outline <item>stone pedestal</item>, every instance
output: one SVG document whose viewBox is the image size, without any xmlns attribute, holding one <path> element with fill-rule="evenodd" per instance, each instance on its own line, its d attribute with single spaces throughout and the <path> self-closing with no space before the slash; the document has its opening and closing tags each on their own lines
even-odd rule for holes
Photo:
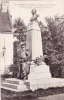
<svg viewBox="0 0 64 100">
<path fill-rule="evenodd" d="M 38 87 L 40 86 L 44 84 L 42 83 L 46 80 L 44 79 L 51 79 L 51 74 L 49 68 L 48 64 L 47 66 L 43 61 L 42 64 L 38 66 L 34 64 L 33 63 L 30 67 L 30 74 L 28 76 L 28 80 L 30 83 L 30 89 L 34 90 L 40 88 Z M 39 86 L 38 86 L 38 85 L 39 85 Z"/>
<path fill-rule="evenodd" d="M 49 65 L 48 67 L 43 61 L 42 65 L 36 66 L 38 65 L 31 65 L 30 68 L 30 74 L 28 75 L 28 79 L 32 80 L 33 79 L 48 78 L 51 78 L 51 74 L 49 69 Z"/>
<path fill-rule="evenodd" d="M 49 66 L 47 66 L 43 61 L 42 65 L 37 66 L 34 64 L 31 65 L 30 70 L 30 74 L 28 76 L 28 82 L 30 82 L 30 90 L 34 91 L 35 90 L 39 89 L 40 88 L 45 89 L 50 88 L 54 87 L 52 88 L 57 87 L 64 87 L 64 79 L 60 78 L 52 78 L 51 75 L 49 68 Z"/>
<path fill-rule="evenodd" d="M 27 32 L 26 46 L 26 49 L 28 49 L 30 53 L 30 60 L 34 60 L 38 57 L 42 56 L 43 57 L 42 43 L 41 34 L 41 32 L 39 26 L 37 22 L 31 22 L 28 27 Z"/>
</svg>

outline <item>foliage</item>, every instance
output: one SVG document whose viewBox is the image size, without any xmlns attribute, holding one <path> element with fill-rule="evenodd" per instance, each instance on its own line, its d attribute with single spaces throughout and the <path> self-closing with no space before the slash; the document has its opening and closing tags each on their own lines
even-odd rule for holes
<svg viewBox="0 0 64 100">
<path fill-rule="evenodd" d="M 9 66 L 10 73 L 11 72 L 16 72 L 14 71 L 18 72 L 19 68 L 18 70 L 18 66 L 17 66 L 13 64 Z"/>
<path fill-rule="evenodd" d="M 13 28 L 15 29 L 14 33 L 14 37 L 15 35 L 17 38 L 18 39 L 21 41 L 25 41 L 26 39 L 25 31 L 26 32 L 27 31 L 27 27 L 26 26 L 21 18 L 17 18 L 14 22 Z"/>
<path fill-rule="evenodd" d="M 5 80 L 5 78 L 11 78 L 13 76 L 10 74 L 3 74 L 2 73 L 1 78 Z"/>
<path fill-rule="evenodd" d="M 21 45 L 20 45 L 22 41 L 23 44 L 26 40 L 26 36 L 25 32 L 27 31 L 27 27 L 26 26 L 21 18 L 17 18 L 17 20 L 16 18 L 13 25 L 14 31 L 14 37 L 16 37 L 19 41 L 14 42 L 14 59 L 13 60 L 15 61 L 13 61 L 15 65 L 19 65 L 18 61 L 19 62 L 18 54 L 19 55 L 20 55 Z"/>
<path fill-rule="evenodd" d="M 43 60 L 43 57 L 39 56 L 41 57 L 37 57 L 34 61 L 34 62 L 38 67 L 40 65 Z"/>
<path fill-rule="evenodd" d="M 46 28 L 45 26 L 43 27 L 42 21 L 40 25 L 41 25 L 42 40 L 43 46 L 43 50 L 45 56 L 46 54 L 49 62 L 49 65 L 54 69 L 53 65 L 54 67 L 55 65 L 56 68 L 55 71 L 58 67 L 56 67 L 57 66 L 58 64 L 59 68 L 63 66 L 64 66 L 64 20 L 60 21 L 60 19 L 56 16 L 53 18 L 49 17 L 51 18 L 46 18 L 47 26 Z M 63 70 L 62 68 L 61 71 Z"/>
<path fill-rule="evenodd" d="M 17 75 L 19 71 L 19 66 L 17 66 L 14 64 L 13 64 L 9 66 L 9 71 L 12 72 L 12 77 L 18 78 L 17 77 Z"/>
</svg>

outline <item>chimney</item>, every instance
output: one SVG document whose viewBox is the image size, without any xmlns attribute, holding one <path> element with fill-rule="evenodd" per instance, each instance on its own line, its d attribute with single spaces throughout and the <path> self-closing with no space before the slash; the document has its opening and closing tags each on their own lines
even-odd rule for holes
<svg viewBox="0 0 64 100">
<path fill-rule="evenodd" d="M 5 0 L 1 1 L 2 8 L 2 12 L 7 12 L 9 7 L 9 1 L 8 0 Z"/>
</svg>

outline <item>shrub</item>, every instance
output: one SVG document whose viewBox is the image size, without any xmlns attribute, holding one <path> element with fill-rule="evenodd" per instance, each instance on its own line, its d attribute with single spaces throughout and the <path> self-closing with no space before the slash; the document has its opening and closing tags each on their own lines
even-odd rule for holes
<svg viewBox="0 0 64 100">
<path fill-rule="evenodd" d="M 19 66 L 17 66 L 14 64 L 13 64 L 9 66 L 9 71 L 13 73 L 13 77 L 17 78 L 17 74 L 19 71 Z"/>
<path fill-rule="evenodd" d="M 10 74 L 2 74 L 1 77 L 3 79 L 7 78 L 11 78 L 13 76 Z"/>
</svg>

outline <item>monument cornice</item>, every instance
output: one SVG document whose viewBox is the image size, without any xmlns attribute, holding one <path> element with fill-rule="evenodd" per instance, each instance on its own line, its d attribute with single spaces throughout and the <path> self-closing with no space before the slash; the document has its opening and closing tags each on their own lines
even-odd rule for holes
<svg viewBox="0 0 64 100">
<path fill-rule="evenodd" d="M 31 30 L 27 30 L 26 34 L 28 31 L 36 30 L 34 31 L 41 31 L 37 29 L 29 29 Z"/>
</svg>

